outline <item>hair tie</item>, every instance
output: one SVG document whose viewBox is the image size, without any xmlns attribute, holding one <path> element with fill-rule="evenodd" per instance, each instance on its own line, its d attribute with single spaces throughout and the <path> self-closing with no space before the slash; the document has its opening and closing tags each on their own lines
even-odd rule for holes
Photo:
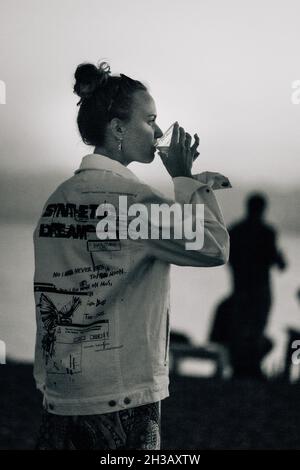
<svg viewBox="0 0 300 470">
<path fill-rule="evenodd" d="M 99 85 L 105 85 L 111 73 L 110 66 L 107 62 L 104 61 L 99 64 L 97 69 L 99 78 Z"/>
</svg>

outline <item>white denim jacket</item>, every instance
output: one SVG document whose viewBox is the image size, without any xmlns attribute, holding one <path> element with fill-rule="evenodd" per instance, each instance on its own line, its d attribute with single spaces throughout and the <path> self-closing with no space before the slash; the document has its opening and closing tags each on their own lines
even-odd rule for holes
<svg viewBox="0 0 300 470">
<path fill-rule="evenodd" d="M 102 155 L 92 154 L 84 157 L 80 167 L 71 178 L 60 185 L 47 201 L 34 233 L 35 267 L 34 286 L 37 326 L 34 373 L 37 386 L 44 394 L 44 405 L 49 412 L 62 415 L 100 414 L 124 409 L 162 400 L 168 396 L 169 300 L 169 274 L 170 264 L 186 266 L 217 266 L 227 262 L 229 254 L 229 238 L 221 212 L 212 189 L 231 184 L 220 174 L 205 173 L 192 178 L 180 177 L 174 178 L 175 200 L 181 203 L 204 203 L 204 246 L 199 250 L 186 250 L 185 239 L 167 239 L 146 240 L 118 239 L 102 241 L 97 237 L 96 228 L 99 219 L 96 215 L 97 207 L 104 202 L 118 205 L 118 195 L 126 195 L 130 204 L 135 203 L 149 204 L 174 203 L 158 192 L 140 181 L 129 169 L 118 162 Z"/>
</svg>

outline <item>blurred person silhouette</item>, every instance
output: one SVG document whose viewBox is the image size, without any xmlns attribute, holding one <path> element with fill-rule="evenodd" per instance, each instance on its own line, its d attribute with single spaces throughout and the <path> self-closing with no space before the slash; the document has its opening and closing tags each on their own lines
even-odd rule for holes
<svg viewBox="0 0 300 470">
<path fill-rule="evenodd" d="M 223 345 L 228 348 L 232 368 L 234 377 L 253 377 L 263 379 L 261 368 L 261 361 L 272 348 L 272 341 L 264 334 L 270 311 L 272 299 L 270 272 L 272 267 L 276 266 L 281 270 L 286 269 L 286 262 L 282 253 L 278 250 L 276 242 L 276 233 L 274 228 L 265 222 L 263 218 L 267 203 L 266 197 L 259 193 L 253 193 L 248 198 L 246 203 L 247 213 L 245 218 L 232 226 L 229 230 L 231 243 L 229 265 L 231 269 L 233 282 L 233 291 L 231 295 L 223 300 L 217 307 L 210 335 L 210 340 Z"/>
</svg>

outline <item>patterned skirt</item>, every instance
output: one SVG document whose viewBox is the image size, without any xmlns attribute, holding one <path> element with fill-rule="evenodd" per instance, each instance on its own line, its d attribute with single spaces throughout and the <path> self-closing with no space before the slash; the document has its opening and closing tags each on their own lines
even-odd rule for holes
<svg viewBox="0 0 300 470">
<path fill-rule="evenodd" d="M 123 449 L 160 450 L 160 402 L 155 402 L 137 407 L 99 415 L 62 416 L 49 413 L 45 410 L 43 410 L 42 418 L 37 440 L 36 450 L 52 450 L 56 449 L 65 450 L 100 450 Z"/>
</svg>

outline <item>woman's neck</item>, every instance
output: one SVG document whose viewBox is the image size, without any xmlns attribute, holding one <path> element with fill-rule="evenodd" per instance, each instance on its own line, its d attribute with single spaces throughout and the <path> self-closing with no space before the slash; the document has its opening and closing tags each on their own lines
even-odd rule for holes
<svg viewBox="0 0 300 470">
<path fill-rule="evenodd" d="M 107 157 L 113 160 L 115 160 L 122 164 L 122 165 L 127 166 L 130 162 L 124 160 L 124 158 L 121 152 L 107 149 L 106 147 L 100 146 L 96 146 L 93 153 L 95 154 L 99 154 Z"/>
</svg>

